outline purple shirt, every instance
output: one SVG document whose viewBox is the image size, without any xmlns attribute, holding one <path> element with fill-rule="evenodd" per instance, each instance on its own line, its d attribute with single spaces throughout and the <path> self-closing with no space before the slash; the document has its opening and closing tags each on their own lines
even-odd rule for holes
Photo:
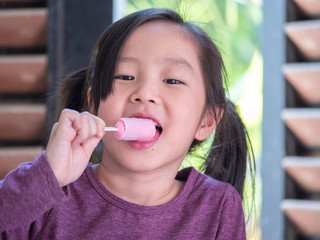
<svg viewBox="0 0 320 240">
<path fill-rule="evenodd" d="M 0 181 L 0 232 L 1 239 L 146 239 L 193 239 L 223 239 L 227 240 L 234 239 L 246 239 L 244 219 L 241 200 L 235 189 L 230 185 L 213 179 L 191 168 L 185 169 L 178 173 L 177 179 L 185 182 L 185 186 L 176 198 L 165 204 L 158 206 L 142 206 L 128 202 L 119 198 L 108 191 L 96 177 L 90 163 L 79 179 L 73 183 L 63 188 L 60 187 L 43 152 L 35 161 L 21 165 L 15 170 L 8 174 L 4 180 Z"/>
</svg>

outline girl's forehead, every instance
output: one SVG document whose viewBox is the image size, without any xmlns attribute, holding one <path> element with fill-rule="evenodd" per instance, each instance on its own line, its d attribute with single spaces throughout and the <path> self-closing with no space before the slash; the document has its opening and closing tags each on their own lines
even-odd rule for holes
<svg viewBox="0 0 320 240">
<path fill-rule="evenodd" d="M 153 20 L 142 24 L 138 27 L 129 35 L 127 39 L 124 43 L 121 50 L 119 55 L 125 51 L 126 53 L 129 49 L 130 52 L 147 51 L 151 44 L 151 50 L 160 49 L 164 51 L 163 53 L 178 52 L 180 51 L 181 54 L 191 53 L 192 54 L 198 55 L 198 46 L 197 42 L 191 33 L 182 25 L 164 20 Z"/>
<path fill-rule="evenodd" d="M 161 70 L 168 69 L 177 69 L 185 71 L 185 73 L 202 78 L 202 69 L 199 55 L 198 46 L 187 29 L 180 25 L 166 21 L 151 21 L 143 24 L 133 31 L 124 44 L 117 58 L 116 67 L 124 63 L 126 67 L 133 66 L 142 66 L 145 68 L 149 67 L 155 69 Z"/>
<path fill-rule="evenodd" d="M 134 30 L 132 34 L 136 32 L 144 31 L 145 33 L 150 32 L 150 33 L 155 32 L 160 32 L 164 33 L 167 32 L 171 32 L 176 33 L 172 36 L 177 36 L 179 35 L 188 38 L 192 38 L 191 34 L 183 25 L 173 22 L 171 22 L 167 20 L 151 20 L 142 24 Z"/>
</svg>

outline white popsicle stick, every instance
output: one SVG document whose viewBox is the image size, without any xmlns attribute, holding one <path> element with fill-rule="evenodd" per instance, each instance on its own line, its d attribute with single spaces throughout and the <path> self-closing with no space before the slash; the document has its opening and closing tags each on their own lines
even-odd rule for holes
<svg viewBox="0 0 320 240">
<path fill-rule="evenodd" d="M 104 131 L 118 131 L 118 129 L 114 127 L 106 127 L 105 126 Z"/>
</svg>

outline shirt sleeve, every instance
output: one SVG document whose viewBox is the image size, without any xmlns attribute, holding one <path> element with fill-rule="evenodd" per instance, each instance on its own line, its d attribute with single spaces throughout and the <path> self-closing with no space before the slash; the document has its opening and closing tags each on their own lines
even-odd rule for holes
<svg viewBox="0 0 320 240">
<path fill-rule="evenodd" d="M 21 231 L 25 232 L 26 236 L 35 234 L 32 226 L 40 226 L 45 219 L 46 213 L 54 206 L 62 202 L 66 199 L 66 195 L 60 186 L 46 158 L 45 151 L 41 155 L 32 162 L 22 164 L 16 169 L 10 172 L 4 179 L 0 181 L 0 236 L 6 236 L 10 238 L 17 239 L 12 234 L 18 234 L 16 237 L 22 238 L 23 233 Z"/>
<path fill-rule="evenodd" d="M 233 187 L 229 186 L 228 190 L 229 190 L 227 198 L 222 211 L 220 220 L 216 240 L 228 240 L 233 239 L 242 240 L 246 240 L 246 232 L 244 216 L 242 204 L 241 199 L 237 191 Z"/>
</svg>

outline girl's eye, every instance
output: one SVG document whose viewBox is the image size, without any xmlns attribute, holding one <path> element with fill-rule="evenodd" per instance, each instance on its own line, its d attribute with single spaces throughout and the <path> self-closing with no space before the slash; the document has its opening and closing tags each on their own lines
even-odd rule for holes
<svg viewBox="0 0 320 240">
<path fill-rule="evenodd" d="M 136 78 L 134 76 L 120 75 L 118 76 L 113 77 L 116 79 L 117 79 L 129 81 L 133 80 Z"/>
<path fill-rule="evenodd" d="M 182 84 L 184 83 L 180 81 L 175 79 L 167 79 L 162 81 L 165 83 L 170 84 Z"/>
</svg>

